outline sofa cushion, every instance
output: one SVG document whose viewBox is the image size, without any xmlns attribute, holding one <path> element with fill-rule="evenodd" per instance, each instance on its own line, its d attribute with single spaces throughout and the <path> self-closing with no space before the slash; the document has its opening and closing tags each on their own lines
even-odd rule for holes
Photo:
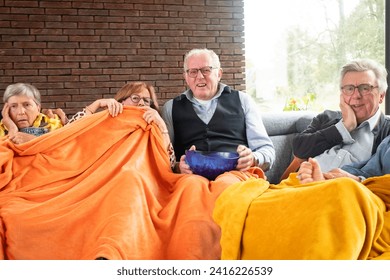
<svg viewBox="0 0 390 280">
<path fill-rule="evenodd" d="M 312 120 L 318 113 L 307 111 L 292 111 L 290 112 L 266 113 L 262 114 L 262 120 L 269 136 L 275 147 L 275 156 L 276 156 L 274 164 L 271 169 L 266 172 L 266 175 L 269 182 L 275 184 L 280 182 L 280 178 L 284 171 L 289 165 L 293 158 L 292 147 L 292 140 L 296 134 L 302 132 L 309 125 Z"/>
</svg>

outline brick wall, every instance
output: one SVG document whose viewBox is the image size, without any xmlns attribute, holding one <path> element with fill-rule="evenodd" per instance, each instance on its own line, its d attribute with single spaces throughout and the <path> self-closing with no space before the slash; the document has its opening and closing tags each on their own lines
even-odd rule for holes
<svg viewBox="0 0 390 280">
<path fill-rule="evenodd" d="M 0 90 L 2 95 L 7 85 L 17 82 L 25 82 L 35 84 L 42 94 L 43 107 L 48 108 L 62 107 L 69 116 L 96 99 L 112 97 L 125 82 L 142 80 L 149 82 L 155 86 L 161 104 L 185 90 L 185 83 L 182 75 L 183 55 L 192 48 L 210 48 L 220 55 L 224 75 L 222 81 L 238 89 L 245 90 L 244 71 L 244 8 L 243 0 L 76 0 L 68 1 L 0 0 Z"/>
</svg>

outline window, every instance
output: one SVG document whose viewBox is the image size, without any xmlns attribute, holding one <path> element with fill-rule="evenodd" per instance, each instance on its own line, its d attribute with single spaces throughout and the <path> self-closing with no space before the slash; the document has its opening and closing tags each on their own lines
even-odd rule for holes
<svg viewBox="0 0 390 280">
<path fill-rule="evenodd" d="M 263 112 L 289 110 L 308 110 L 321 111 L 325 109 L 339 109 L 339 71 L 342 65 L 351 59 L 366 57 L 376 60 L 385 65 L 385 0 L 296 0 L 292 1 L 278 0 L 270 1 L 244 0 L 245 5 L 246 85 L 247 92 L 255 98 Z"/>
</svg>

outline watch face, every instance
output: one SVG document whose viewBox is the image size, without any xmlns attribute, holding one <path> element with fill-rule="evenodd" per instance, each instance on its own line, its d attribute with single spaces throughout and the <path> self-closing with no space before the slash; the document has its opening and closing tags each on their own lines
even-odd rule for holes
<svg viewBox="0 0 390 280">
<path fill-rule="evenodd" d="M 259 158 L 258 160 L 257 156 L 253 155 L 254 156 L 254 160 L 255 166 L 258 166 L 259 164 Z"/>
<path fill-rule="evenodd" d="M 262 166 L 262 168 L 265 172 L 266 171 L 269 169 L 270 165 L 268 162 L 266 164 L 265 162 Z"/>
</svg>

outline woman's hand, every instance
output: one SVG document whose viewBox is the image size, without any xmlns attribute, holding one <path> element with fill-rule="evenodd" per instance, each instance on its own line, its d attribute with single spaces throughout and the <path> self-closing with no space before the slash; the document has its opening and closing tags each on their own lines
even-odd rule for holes
<svg viewBox="0 0 390 280">
<path fill-rule="evenodd" d="M 9 112 L 10 108 L 8 103 L 5 103 L 3 108 L 2 110 L 2 114 L 3 118 L 2 121 L 8 131 L 8 134 L 12 134 L 17 133 L 19 129 L 18 128 L 17 126 L 11 118 L 9 114 Z"/>
<path fill-rule="evenodd" d="M 61 121 L 62 125 L 66 125 L 68 122 L 69 121 L 64 111 L 60 108 L 55 108 L 57 109 L 42 109 L 42 113 L 46 115 L 50 118 L 55 118 L 57 114 L 58 117 Z"/>
<path fill-rule="evenodd" d="M 15 144 L 21 144 L 29 141 L 35 138 L 36 138 L 36 136 L 31 134 L 20 132 L 15 132 L 17 133 L 12 133 L 8 134 L 8 138 Z"/>
<path fill-rule="evenodd" d="M 96 112 L 99 108 L 106 109 L 108 110 L 110 115 L 113 117 L 119 116 L 118 115 L 123 112 L 123 105 L 114 99 L 113 98 L 110 98 L 106 99 L 99 99 L 95 101 L 91 104 L 85 107 L 87 115 L 88 114 L 92 114 Z"/>
<path fill-rule="evenodd" d="M 112 117 L 116 117 L 117 116 L 123 112 L 123 105 L 114 99 L 112 98 L 108 99 L 101 99 L 97 100 L 99 103 L 99 107 L 108 109 L 109 113 Z"/>
<path fill-rule="evenodd" d="M 149 124 L 153 122 L 156 124 L 163 135 L 163 139 L 166 146 L 168 150 L 171 142 L 167 127 L 164 121 L 158 112 L 154 109 L 150 107 L 145 106 L 143 107 L 142 107 L 145 111 L 143 115 L 143 119 Z"/>
<path fill-rule="evenodd" d="M 149 124 L 151 124 L 153 122 L 158 126 L 161 132 L 168 132 L 166 125 L 164 121 L 160 115 L 159 112 L 154 109 L 150 107 L 146 107 L 146 106 L 142 109 L 145 109 L 145 113 L 143 115 L 143 119 Z"/>
</svg>

